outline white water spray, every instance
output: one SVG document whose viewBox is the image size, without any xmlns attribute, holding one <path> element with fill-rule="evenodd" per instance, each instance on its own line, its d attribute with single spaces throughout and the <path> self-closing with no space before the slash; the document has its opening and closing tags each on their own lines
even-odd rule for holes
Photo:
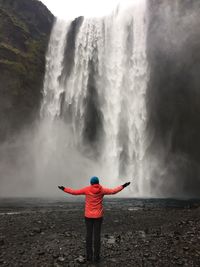
<svg viewBox="0 0 200 267">
<path fill-rule="evenodd" d="M 59 105 L 60 99 L 60 95 L 63 90 L 59 83 L 59 76 L 61 75 L 62 67 L 62 63 L 66 41 L 66 36 L 68 25 L 63 21 L 57 20 L 52 30 L 48 51 L 46 57 L 46 69 L 44 81 L 43 98 L 43 102 L 41 110 L 42 116 L 48 116 L 52 118 L 59 115 L 60 111 L 60 107 Z"/>
<path fill-rule="evenodd" d="M 134 178 L 134 184 L 132 188 L 134 195 L 141 196 L 146 194 L 148 190 L 145 185 L 145 154 L 147 145 L 145 136 L 146 116 L 145 96 L 148 79 L 148 64 L 146 56 L 146 0 L 134 1 L 130 8 L 122 8 L 118 7 L 112 15 L 104 18 L 84 19 L 73 32 L 73 37 L 75 41 L 73 49 L 74 56 L 72 61 L 67 61 L 65 50 L 70 44 L 72 36 L 68 34 L 73 25 L 57 20 L 53 29 L 46 60 L 46 70 L 44 86 L 44 98 L 41 110 L 42 117 L 41 125 L 45 121 L 50 121 L 46 138 L 51 139 L 51 133 L 59 139 L 59 147 L 56 142 L 47 143 L 45 151 L 54 147 L 55 153 L 62 154 L 62 161 L 67 162 L 69 158 L 69 151 L 82 155 L 87 164 L 81 164 L 76 168 L 82 168 L 89 175 L 106 175 L 105 179 L 111 185 L 120 180 L 122 182 Z M 55 118 L 60 117 L 62 127 L 55 129 L 60 123 L 55 123 Z M 65 169 L 66 173 L 73 176 L 73 170 Z M 64 64 L 68 65 L 68 74 L 64 73 Z M 64 99 L 60 96 L 64 93 Z"/>
</svg>

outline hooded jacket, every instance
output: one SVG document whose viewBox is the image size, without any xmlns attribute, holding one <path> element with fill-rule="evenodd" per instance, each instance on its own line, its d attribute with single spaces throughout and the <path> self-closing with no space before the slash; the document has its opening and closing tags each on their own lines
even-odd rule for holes
<svg viewBox="0 0 200 267">
<path fill-rule="evenodd" d="M 85 195 L 85 217 L 90 218 L 99 218 L 103 216 L 103 199 L 104 195 L 108 195 L 115 194 L 122 190 L 123 188 L 123 186 L 119 186 L 115 188 L 111 189 L 102 187 L 100 184 L 93 184 L 93 185 L 86 187 L 83 188 L 78 190 L 74 190 L 70 188 L 66 188 L 65 187 L 64 192 L 74 195 Z"/>
</svg>

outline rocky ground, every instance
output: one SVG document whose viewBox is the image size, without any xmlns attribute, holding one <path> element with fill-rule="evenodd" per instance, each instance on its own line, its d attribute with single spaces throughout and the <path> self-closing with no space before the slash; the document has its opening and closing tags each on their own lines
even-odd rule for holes
<svg viewBox="0 0 200 267">
<path fill-rule="evenodd" d="M 118 205 L 118 203 L 105 203 L 105 213 L 102 232 L 102 256 L 101 261 L 98 265 L 93 263 L 88 264 L 84 262 L 85 246 L 85 228 L 83 216 L 83 202 L 66 203 L 57 203 L 46 205 L 37 205 L 29 207 L 29 205 L 22 207 L 0 206 L 0 266 L 80 266 L 171 266 L 200 266 L 200 208 L 197 204 L 195 207 L 171 208 L 164 207 L 160 208 L 142 208 L 138 209 L 129 205 Z"/>
</svg>

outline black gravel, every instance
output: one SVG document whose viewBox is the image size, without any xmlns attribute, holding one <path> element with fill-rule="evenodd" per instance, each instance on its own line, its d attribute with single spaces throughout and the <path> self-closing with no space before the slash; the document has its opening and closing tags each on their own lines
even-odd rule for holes
<svg viewBox="0 0 200 267">
<path fill-rule="evenodd" d="M 0 266 L 70 266 L 160 266 L 200 266 L 200 209 L 199 205 L 184 207 L 167 207 L 157 208 L 149 207 L 137 208 L 129 203 L 124 205 L 118 201 L 106 203 L 105 213 L 102 232 L 102 250 L 101 261 L 98 265 L 93 263 L 89 264 L 85 262 L 85 227 L 83 213 L 83 202 L 63 203 L 48 203 L 48 205 L 21 205 L 7 204 L 0 207 Z"/>
</svg>

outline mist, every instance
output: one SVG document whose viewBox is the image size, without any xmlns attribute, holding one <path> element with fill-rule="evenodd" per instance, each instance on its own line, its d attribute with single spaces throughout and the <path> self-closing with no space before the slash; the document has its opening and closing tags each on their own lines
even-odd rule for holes
<svg viewBox="0 0 200 267">
<path fill-rule="evenodd" d="M 56 186 L 61 185 L 78 188 L 88 185 L 91 176 L 99 176 L 103 186 L 113 187 L 128 181 L 132 181 L 131 187 L 118 196 L 141 197 L 167 197 L 188 198 L 199 197 L 200 193 L 200 81 L 200 4 L 197 0 L 190 1 L 186 0 L 166 1 L 148 0 L 146 9 L 130 9 L 126 17 L 115 14 L 104 20 L 85 20 L 81 17 L 66 25 L 61 22 L 53 30 L 55 35 L 47 54 L 46 75 L 44 79 L 43 98 L 40 109 L 45 112 L 41 118 L 0 144 L 0 196 L 41 197 L 58 197 L 63 196 Z M 104 43 L 109 44 L 107 52 Z M 90 37 L 89 45 L 85 37 Z M 121 44 L 119 49 L 115 44 Z M 118 56 L 117 61 L 115 51 Z"/>
<path fill-rule="evenodd" d="M 1 178 L 0 197 L 67 197 L 57 187 L 59 184 L 68 187 L 78 188 L 90 185 L 89 184 L 90 177 L 95 175 L 100 177 L 100 182 L 107 186 L 117 186 L 114 180 L 112 183 L 109 174 L 109 170 L 104 168 L 95 158 L 86 157 L 83 150 L 76 149 L 72 141 L 73 139 L 71 130 L 63 121 L 58 118 L 53 121 L 49 120 L 43 120 L 36 123 L 30 128 L 23 131 L 18 135 L 1 145 L 0 150 L 1 159 L 0 164 L 0 174 Z"/>
<path fill-rule="evenodd" d="M 149 1 L 148 52 L 148 58 L 150 66 L 150 77 L 147 95 L 148 131 L 150 141 L 149 152 L 150 156 L 155 166 L 152 171 L 151 178 L 151 186 L 159 196 L 192 197 L 199 197 L 200 189 L 200 170 L 199 166 L 200 160 L 200 144 L 199 140 L 200 130 L 200 93 L 199 88 L 200 80 L 199 76 L 200 68 L 200 56 L 199 52 L 200 44 L 200 20 L 199 16 L 200 8 L 200 3 L 197 1 L 175 1 Z"/>
</svg>

